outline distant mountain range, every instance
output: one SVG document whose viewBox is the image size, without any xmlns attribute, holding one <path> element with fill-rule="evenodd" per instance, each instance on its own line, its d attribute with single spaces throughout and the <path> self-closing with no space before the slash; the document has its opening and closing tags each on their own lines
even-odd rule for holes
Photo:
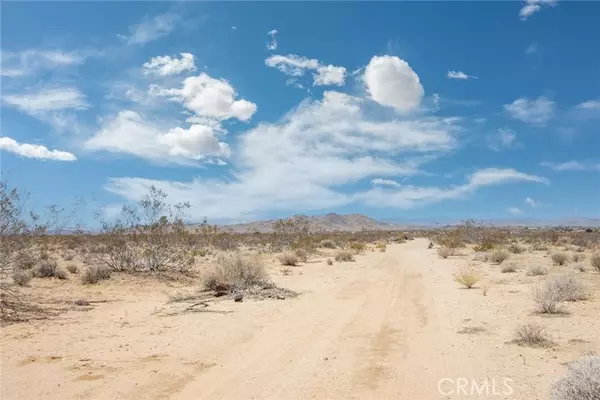
<svg viewBox="0 0 600 400">
<path fill-rule="evenodd" d="M 390 222 L 376 220 L 362 214 L 348 214 L 342 215 L 334 213 L 330 213 L 322 216 L 294 216 L 307 218 L 311 225 L 311 231 L 343 231 L 348 232 L 366 230 L 396 230 L 426 228 L 433 228 L 439 226 L 452 226 L 459 225 L 463 221 L 449 219 L 397 220 Z M 476 220 L 487 225 L 500 226 L 518 226 L 541 227 L 564 226 L 593 227 L 600 227 L 600 218 L 568 217 L 559 219 L 548 220 L 528 218 Z M 245 223 L 219 226 L 224 231 L 240 233 L 262 232 L 260 233 L 272 232 L 274 220 L 264 220 Z"/>
<path fill-rule="evenodd" d="M 378 221 L 361 214 L 353 214 L 341 215 L 334 213 L 330 213 L 323 216 L 294 216 L 306 218 L 310 223 L 310 227 L 311 231 L 343 231 L 380 230 L 391 230 L 402 229 L 399 225 L 386 222 Z M 273 231 L 273 223 L 277 220 L 265 220 L 239 224 L 221 226 L 221 230 L 239 233 L 258 232 L 264 233 Z"/>
</svg>

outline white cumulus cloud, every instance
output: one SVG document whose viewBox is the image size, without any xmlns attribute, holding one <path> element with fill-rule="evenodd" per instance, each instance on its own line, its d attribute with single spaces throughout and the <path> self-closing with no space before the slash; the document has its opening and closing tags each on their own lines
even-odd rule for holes
<svg viewBox="0 0 600 400">
<path fill-rule="evenodd" d="M 194 56 L 189 53 L 180 53 L 181 58 L 166 56 L 161 56 L 153 57 L 150 61 L 143 64 L 144 71 L 146 74 L 153 73 L 163 76 L 180 74 L 185 71 L 195 71 L 196 69 Z"/>
<path fill-rule="evenodd" d="M 392 107 L 401 112 L 407 112 L 416 109 L 420 105 L 424 92 L 418 76 L 412 69 L 407 62 L 395 56 L 383 55 L 385 56 L 374 56 L 366 67 L 363 77 L 363 80 L 372 99 L 376 102 L 385 106 Z"/>
<path fill-rule="evenodd" d="M 511 103 L 504 105 L 504 108 L 509 114 L 513 118 L 532 125 L 540 127 L 545 126 L 549 120 L 553 118 L 556 107 L 555 102 L 543 96 L 541 96 L 536 99 L 519 98 Z"/>
<path fill-rule="evenodd" d="M 218 127 L 199 124 L 193 124 L 188 128 L 164 126 L 134 111 L 128 110 L 123 110 L 113 117 L 104 119 L 101 129 L 85 142 L 85 149 L 97 151 L 101 150 L 115 153 L 130 154 L 158 162 L 191 165 L 198 161 L 207 160 L 213 157 L 228 157 L 230 153 L 229 146 L 225 143 L 220 141 L 217 135 L 221 133 Z"/>
<path fill-rule="evenodd" d="M 24 143 L 20 143 L 13 139 L 8 137 L 0 137 L 0 150 L 2 150 L 13 153 L 26 158 L 30 158 L 44 160 L 69 161 L 73 161 L 77 160 L 76 156 L 68 152 L 56 150 L 50 150 L 46 147 L 42 145 Z"/>
<path fill-rule="evenodd" d="M 256 111 L 257 105 L 244 99 L 236 99 L 237 93 L 230 83 L 223 79 L 215 79 L 204 73 L 200 75 L 186 78 L 183 82 L 181 89 L 164 89 L 156 87 L 151 87 L 151 93 L 167 97 L 175 101 L 181 102 L 188 110 L 193 111 L 197 116 L 212 118 L 219 120 L 234 118 L 244 121 L 248 121 Z"/>
</svg>

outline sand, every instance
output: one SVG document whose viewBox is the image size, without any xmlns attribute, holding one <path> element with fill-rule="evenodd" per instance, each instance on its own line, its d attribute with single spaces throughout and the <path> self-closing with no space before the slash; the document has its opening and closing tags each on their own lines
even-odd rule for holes
<svg viewBox="0 0 600 400">
<path fill-rule="evenodd" d="M 356 262 L 326 265 L 324 256 L 293 268 L 291 275 L 284 275 L 277 263 L 269 262 L 269 269 L 277 284 L 303 293 L 295 299 L 234 302 L 227 299 L 187 310 L 191 303 L 169 303 L 169 294 L 195 292 L 198 283 L 170 283 L 130 277 L 117 277 L 94 286 L 83 286 L 74 278 L 68 281 L 35 279 L 30 290 L 69 302 L 79 298 L 95 301 L 86 307 L 69 306 L 67 311 L 48 319 L 12 325 L 2 328 L 1 399 L 279 399 L 503 399 L 520 400 L 547 399 L 551 381 L 566 371 L 565 364 L 590 351 L 600 351 L 599 299 L 567 304 L 568 313 L 548 318 L 534 313 L 531 288 L 548 277 L 525 277 L 525 267 L 534 263 L 550 266 L 552 262 L 540 252 L 511 256 L 520 268 L 516 274 L 500 274 L 500 267 L 472 260 L 472 250 L 465 249 L 462 254 L 442 261 L 424 238 L 401 244 L 389 245 L 386 252 L 373 251 L 357 256 Z M 515 329 L 526 322 L 537 322 L 544 325 L 556 344 L 548 348 L 526 348 L 510 343 Z M 482 275 L 482 281 L 472 290 L 462 289 L 452 278 L 459 266 L 470 265 Z M 589 271 L 577 274 L 599 294 L 600 274 Z M 572 271 L 572 265 L 552 268 L 552 275 Z"/>
</svg>

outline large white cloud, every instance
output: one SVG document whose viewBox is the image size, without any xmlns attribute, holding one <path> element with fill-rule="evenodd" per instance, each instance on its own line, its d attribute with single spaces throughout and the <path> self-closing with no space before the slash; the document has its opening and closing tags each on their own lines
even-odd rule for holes
<svg viewBox="0 0 600 400">
<path fill-rule="evenodd" d="M 226 157 L 230 155 L 229 147 L 226 143 L 219 141 L 218 135 L 219 131 L 214 126 L 194 124 L 187 128 L 162 126 L 155 121 L 148 119 L 134 111 L 126 110 L 120 112 L 114 117 L 105 119 L 100 130 L 92 137 L 86 141 L 85 146 L 88 150 L 101 150 L 124 154 L 129 154 L 164 163 L 173 163 L 187 165 L 193 164 L 197 161 L 211 159 L 211 157 Z"/>
<path fill-rule="evenodd" d="M 127 177 L 113 178 L 107 183 L 106 189 L 128 200 L 139 200 L 152 184 L 166 191 L 173 201 L 190 201 L 195 218 L 208 217 L 213 220 L 232 220 L 262 217 L 265 211 L 297 212 L 301 210 L 325 210 L 356 202 L 388 207 L 414 207 L 421 204 L 466 196 L 481 187 L 517 181 L 547 183 L 546 179 L 510 169 L 484 169 L 473 174 L 465 185 L 447 188 L 404 186 L 391 185 L 392 180 L 386 177 L 403 177 L 421 174 L 420 165 L 457 146 L 456 136 L 460 129 L 453 118 L 420 117 L 389 120 L 374 119 L 364 112 L 364 101 L 360 98 L 328 90 L 319 101 L 304 101 L 277 123 L 262 123 L 241 135 L 233 147 L 231 175 L 226 178 L 197 178 L 191 181 L 164 181 Z M 375 185 L 387 185 L 388 189 L 375 188 L 360 192 L 339 189 L 366 179 L 372 180 Z"/>
<path fill-rule="evenodd" d="M 20 143 L 13 139 L 8 137 L 0 137 L 0 150 L 2 150 L 13 153 L 26 158 L 30 158 L 44 160 L 69 161 L 73 161 L 77 160 L 76 156 L 68 152 L 57 150 L 50 150 L 46 147 L 42 145 L 24 143 Z"/>
<path fill-rule="evenodd" d="M 395 56 L 383 55 L 385 56 L 376 56 L 371 59 L 364 72 L 363 79 L 370 95 L 373 100 L 378 103 L 385 106 L 392 107 L 401 112 L 407 112 L 418 108 L 424 94 L 424 90 L 421 84 L 418 76 L 412 69 L 407 62 Z"/>
<path fill-rule="evenodd" d="M 307 71 L 313 71 L 313 86 L 321 86 L 332 85 L 343 86 L 347 75 L 347 71 L 345 67 L 330 65 L 325 65 L 316 59 L 312 59 L 292 54 L 286 55 L 272 55 L 265 60 L 265 64 L 271 68 L 275 68 L 287 75 L 294 77 L 304 76 Z"/>
<path fill-rule="evenodd" d="M 167 97 L 175 101 L 181 102 L 188 110 L 193 111 L 196 115 L 221 120 L 235 118 L 244 121 L 248 121 L 257 110 L 257 105 L 244 99 L 236 100 L 237 94 L 235 90 L 226 80 L 213 78 L 205 73 L 201 73 L 200 75 L 186 78 L 183 82 L 181 89 L 163 89 L 156 87 L 151 87 L 151 93 Z"/>
<path fill-rule="evenodd" d="M 509 113 L 512 118 L 516 119 L 535 126 L 545 126 L 547 123 L 554 115 L 556 107 L 555 103 L 551 100 L 543 96 L 541 96 L 536 99 L 519 98 L 511 103 L 504 105 L 505 110 Z"/>
<path fill-rule="evenodd" d="M 163 76 L 180 74 L 185 71 L 192 71 L 196 70 L 195 59 L 193 55 L 189 53 L 180 53 L 181 58 L 166 56 L 160 56 L 154 57 L 148 62 L 143 64 L 144 71 L 146 74 L 153 73 Z"/>
</svg>

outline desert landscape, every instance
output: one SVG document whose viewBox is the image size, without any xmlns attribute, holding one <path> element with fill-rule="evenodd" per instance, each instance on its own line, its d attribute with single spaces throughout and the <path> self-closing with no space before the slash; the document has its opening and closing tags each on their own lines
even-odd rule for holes
<svg viewBox="0 0 600 400">
<path fill-rule="evenodd" d="M 210 225 L 190 226 L 181 223 L 159 192 L 154 192 L 140 205 L 150 219 L 136 218 L 129 226 L 124 219 L 104 226 L 102 232 L 55 234 L 40 226 L 32 227 L 16 212 L 14 192 L 3 191 L 2 338 L 1 398 L 6 399 L 236 399 L 448 399 L 477 398 L 581 400 L 598 399 L 600 304 L 600 260 L 597 229 L 555 229 L 499 228 L 468 222 L 459 226 L 417 231 L 335 231 L 311 230 L 311 220 L 300 217 L 274 221 L 271 229 L 263 233 L 234 233 Z"/>
</svg>

